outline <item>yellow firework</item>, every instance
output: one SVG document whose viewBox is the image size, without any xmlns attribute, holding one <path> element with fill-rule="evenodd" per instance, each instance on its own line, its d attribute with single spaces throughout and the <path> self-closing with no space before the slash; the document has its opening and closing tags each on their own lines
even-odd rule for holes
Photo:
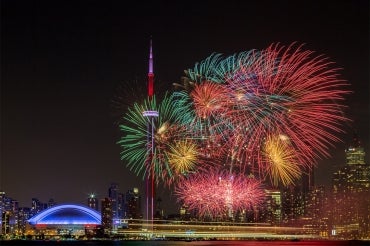
<svg viewBox="0 0 370 246">
<path fill-rule="evenodd" d="M 290 144 L 288 139 L 283 135 L 277 135 L 275 136 L 268 136 L 265 143 L 264 148 L 264 153 L 268 161 L 267 166 L 267 172 L 274 186 L 278 185 L 279 181 L 285 186 L 293 183 L 295 179 L 299 178 L 301 174 L 301 170 L 297 161 L 296 155 L 294 150 Z"/>
<path fill-rule="evenodd" d="M 191 141 L 187 140 L 182 140 L 175 142 L 175 144 L 170 146 L 170 150 L 167 155 L 168 157 L 168 161 L 171 168 L 176 176 L 179 175 L 188 173 L 194 170 L 196 163 L 198 152 L 197 145 Z"/>
</svg>

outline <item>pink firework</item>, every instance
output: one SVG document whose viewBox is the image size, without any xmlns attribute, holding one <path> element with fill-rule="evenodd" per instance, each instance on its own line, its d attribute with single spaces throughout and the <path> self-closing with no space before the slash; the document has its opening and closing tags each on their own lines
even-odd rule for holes
<svg viewBox="0 0 370 246">
<path fill-rule="evenodd" d="M 181 202 L 189 208 L 189 210 L 196 211 L 200 217 L 218 217 L 229 216 L 236 212 L 249 209 L 261 203 L 264 197 L 264 193 L 258 180 L 238 174 L 233 174 L 228 171 L 222 171 L 215 169 L 205 172 L 201 172 L 190 175 L 188 178 L 177 184 L 175 192 L 178 197 L 178 201 Z"/>
<path fill-rule="evenodd" d="M 231 146 L 235 146 L 238 158 L 246 165 L 256 163 L 259 170 L 264 172 L 270 168 L 263 163 L 264 158 L 262 149 L 265 145 L 266 137 L 270 135 L 283 135 L 289 140 L 291 147 L 295 149 L 296 157 L 299 163 L 311 168 L 316 162 L 318 158 L 329 157 L 328 149 L 335 142 L 340 141 L 338 134 L 342 132 L 341 125 L 349 120 L 343 115 L 344 107 L 343 103 L 345 95 L 350 92 L 344 89 L 348 84 L 339 78 L 338 71 L 328 59 L 321 56 L 315 56 L 313 51 L 304 51 L 301 46 L 296 48 L 292 45 L 286 48 L 278 45 L 272 45 L 265 50 L 253 54 L 253 62 L 242 64 L 227 80 L 227 85 L 235 106 L 235 110 L 230 112 L 229 117 L 235 127 L 235 131 L 229 140 Z"/>
</svg>

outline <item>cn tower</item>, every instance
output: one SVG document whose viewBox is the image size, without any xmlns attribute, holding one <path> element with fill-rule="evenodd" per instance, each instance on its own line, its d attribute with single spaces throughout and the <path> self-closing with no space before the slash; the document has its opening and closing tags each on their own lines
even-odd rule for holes
<svg viewBox="0 0 370 246">
<path fill-rule="evenodd" d="M 146 168 L 147 172 L 146 177 L 146 218 L 148 224 L 152 224 L 154 216 L 154 200 L 155 192 L 154 187 L 155 189 L 154 170 L 154 164 L 153 160 L 155 143 L 154 140 L 154 121 L 158 116 L 158 112 L 153 109 L 148 110 L 143 112 L 143 116 L 148 118 L 147 125 L 147 130 L 148 134 L 147 139 L 148 157 L 145 161 Z M 153 100 L 154 92 L 154 81 L 153 60 L 152 43 L 152 39 L 150 39 L 149 67 L 148 78 L 148 94 L 149 100 Z"/>
</svg>

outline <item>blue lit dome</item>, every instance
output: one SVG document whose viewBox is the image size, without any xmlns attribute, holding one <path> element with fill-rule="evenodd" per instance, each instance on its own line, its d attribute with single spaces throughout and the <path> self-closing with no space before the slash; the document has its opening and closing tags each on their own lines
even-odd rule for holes
<svg viewBox="0 0 370 246">
<path fill-rule="evenodd" d="M 101 225 L 101 215 L 96 211 L 88 207 L 79 205 L 67 204 L 63 205 L 58 205 L 45 210 L 29 219 L 28 222 L 32 225 L 43 225 L 41 224 L 49 225 L 71 225 L 69 224 L 78 225 Z"/>
</svg>

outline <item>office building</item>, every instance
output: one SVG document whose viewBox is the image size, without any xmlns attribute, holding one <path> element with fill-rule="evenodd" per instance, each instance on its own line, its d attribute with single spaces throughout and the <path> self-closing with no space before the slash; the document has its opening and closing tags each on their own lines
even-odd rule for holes
<svg viewBox="0 0 370 246">
<path fill-rule="evenodd" d="M 332 201 L 333 205 L 331 220 L 332 218 L 332 236 L 343 238 L 363 238 L 370 235 L 370 198 L 370 166 L 365 163 L 365 152 L 357 136 L 355 136 L 350 146 L 345 150 L 346 158 L 346 164 L 334 173 L 332 181 L 333 197 Z"/>
<path fill-rule="evenodd" d="M 90 194 L 88 198 L 87 203 L 88 207 L 97 211 L 99 211 L 99 208 L 98 203 L 99 205 L 99 200 L 97 198 L 95 194 Z"/>
<path fill-rule="evenodd" d="M 106 232 L 110 232 L 112 230 L 113 220 L 113 213 L 112 204 L 113 204 L 110 198 L 106 197 L 108 198 L 104 198 L 101 202 L 101 224 L 104 229 Z"/>
<path fill-rule="evenodd" d="M 124 216 L 124 196 L 123 194 L 119 192 L 119 187 L 117 183 L 112 183 L 108 190 L 108 196 L 110 199 L 112 203 L 112 211 L 113 219 L 122 219 Z"/>
<path fill-rule="evenodd" d="M 138 188 L 134 188 L 129 190 L 128 190 L 125 195 L 125 218 L 132 219 L 142 219 L 141 206 L 141 197 Z"/>
</svg>

